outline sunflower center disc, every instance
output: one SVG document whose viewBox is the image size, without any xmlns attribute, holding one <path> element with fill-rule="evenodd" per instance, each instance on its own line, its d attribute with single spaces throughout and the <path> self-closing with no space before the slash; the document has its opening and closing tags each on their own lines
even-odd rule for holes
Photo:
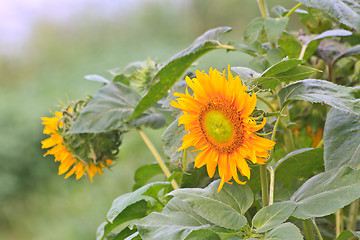
<svg viewBox="0 0 360 240">
<path fill-rule="evenodd" d="M 206 130 L 209 136 L 216 142 L 222 144 L 230 142 L 232 139 L 234 130 L 232 124 L 222 112 L 216 110 L 212 110 L 212 111 L 207 112 L 204 117 L 204 121 Z"/>
</svg>

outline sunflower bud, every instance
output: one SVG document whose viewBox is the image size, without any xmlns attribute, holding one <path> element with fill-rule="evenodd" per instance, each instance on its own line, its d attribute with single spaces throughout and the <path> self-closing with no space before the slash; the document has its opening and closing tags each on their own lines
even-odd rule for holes
<svg viewBox="0 0 360 240">
<path fill-rule="evenodd" d="M 100 133 L 82 133 L 76 134 L 70 133 L 71 126 L 79 115 L 81 111 L 89 101 L 88 99 L 71 103 L 66 106 L 62 107 L 61 111 L 55 113 L 53 117 L 49 118 L 43 117 L 42 119 L 45 126 L 43 133 L 50 135 L 50 137 L 42 142 L 42 148 L 50 148 L 44 156 L 50 154 L 54 155 L 56 161 L 60 161 L 59 171 L 59 175 L 66 173 L 65 178 L 67 178 L 74 174 L 76 175 L 76 179 L 81 178 L 84 174 L 88 175 L 91 181 L 96 173 L 102 174 L 103 168 L 111 166 L 118 152 L 121 143 L 122 131 L 112 131 Z"/>
</svg>

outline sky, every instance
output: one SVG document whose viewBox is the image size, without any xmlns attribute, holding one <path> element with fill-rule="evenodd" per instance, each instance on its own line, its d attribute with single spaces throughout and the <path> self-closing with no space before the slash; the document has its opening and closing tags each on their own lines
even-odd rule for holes
<svg viewBox="0 0 360 240">
<path fill-rule="evenodd" d="M 44 19 L 50 19 L 53 21 L 65 21 L 76 13 L 84 10 L 88 8 L 93 10 L 96 9 L 96 13 L 103 17 L 111 16 L 114 14 L 125 13 L 132 10 L 138 4 L 144 1 L 152 1 L 150 0 L 0 0 L 0 53 L 6 53 L 10 48 L 18 46 L 24 43 L 24 42 L 31 32 L 36 21 L 41 18 Z"/>
</svg>

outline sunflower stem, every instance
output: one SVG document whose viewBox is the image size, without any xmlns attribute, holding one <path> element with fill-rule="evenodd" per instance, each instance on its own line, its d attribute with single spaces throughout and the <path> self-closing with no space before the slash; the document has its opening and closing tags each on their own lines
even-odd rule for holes
<svg viewBox="0 0 360 240">
<path fill-rule="evenodd" d="M 270 104 L 272 103 L 270 103 L 266 100 L 263 98 L 259 96 L 256 96 L 257 98 L 258 99 L 264 103 L 270 108 L 272 112 L 276 112 L 275 108 Z"/>
<path fill-rule="evenodd" d="M 263 207 L 267 206 L 269 205 L 268 190 L 267 170 L 266 164 L 262 164 L 264 165 L 260 165 L 260 175 L 261 183 L 262 197 Z"/>
<path fill-rule="evenodd" d="M 313 225 L 318 236 L 319 240 L 323 240 L 323 238 L 319 229 L 316 223 L 315 218 L 313 218 L 312 221 Z"/>
<path fill-rule="evenodd" d="M 269 169 L 270 175 L 270 183 L 269 192 L 270 190 L 269 195 L 269 205 L 272 205 L 273 204 L 274 194 L 274 188 L 275 174 L 275 170 L 272 168 Z"/>
<path fill-rule="evenodd" d="M 261 14 L 263 18 L 267 18 L 269 17 L 268 12 L 266 5 L 266 4 L 265 0 L 257 0 Z"/>
<path fill-rule="evenodd" d="M 294 11 L 295 13 L 295 10 L 299 8 L 301 5 L 302 7 L 302 3 L 299 3 L 293 7 L 285 16 L 285 17 L 289 18 L 291 16 Z"/>
<path fill-rule="evenodd" d="M 342 209 L 340 209 L 336 212 L 335 212 L 336 228 L 336 236 L 337 238 L 344 229 L 343 224 Z"/>
<path fill-rule="evenodd" d="M 311 222 L 307 220 L 303 220 L 305 221 L 302 221 L 304 231 L 305 239 L 306 240 L 315 240 L 315 239 L 312 226 Z"/>
<path fill-rule="evenodd" d="M 187 163 L 187 149 L 184 149 L 183 152 L 183 160 L 182 158 L 183 162 L 183 171 L 187 170 L 186 169 Z"/>
<path fill-rule="evenodd" d="M 347 229 L 350 230 L 356 230 L 357 215 L 359 207 L 359 199 L 356 200 L 350 204 L 349 215 L 349 221 L 347 225 Z"/>
<path fill-rule="evenodd" d="M 295 145 L 291 129 L 287 127 L 283 121 L 282 120 L 281 124 L 283 127 L 283 132 L 284 142 L 286 146 L 286 150 L 288 154 L 289 153 L 295 150 Z M 290 122 L 290 117 L 288 108 L 285 105 L 285 108 L 280 112 L 284 112 L 286 122 Z"/>
<path fill-rule="evenodd" d="M 274 187 L 275 175 L 275 171 L 273 168 L 269 168 L 270 174 L 270 186 L 269 201 L 269 205 L 271 205 L 273 204 L 274 192 Z M 280 116 L 278 116 L 274 126 L 272 135 L 271 140 L 274 141 L 276 136 L 277 130 L 280 120 Z M 273 158 L 274 152 L 274 148 L 272 148 L 270 152 L 270 155 L 268 161 L 270 162 Z"/>
<path fill-rule="evenodd" d="M 147 146 L 151 152 L 158 163 L 163 172 L 167 178 L 170 178 L 171 174 L 169 170 L 166 165 L 162 159 L 160 155 L 150 140 L 143 131 L 139 128 L 137 128 L 137 130 L 140 135 Z M 173 180 L 175 179 L 171 180 L 171 184 L 174 189 L 179 189 L 179 187 L 175 180 Z"/>
</svg>

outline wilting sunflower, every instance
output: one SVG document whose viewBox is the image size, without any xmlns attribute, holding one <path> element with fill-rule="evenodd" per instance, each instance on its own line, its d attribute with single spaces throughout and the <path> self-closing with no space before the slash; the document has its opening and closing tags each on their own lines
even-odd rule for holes
<svg viewBox="0 0 360 240">
<path fill-rule="evenodd" d="M 219 186 L 219 192 L 225 182 L 229 182 L 233 178 L 238 184 L 246 184 L 239 180 L 237 170 L 244 176 L 250 179 L 250 168 L 246 160 L 249 160 L 255 164 L 264 164 L 269 155 L 268 151 L 272 149 L 275 143 L 268 139 L 260 137 L 254 133 L 264 127 L 266 120 L 264 117 L 261 124 L 257 124 L 254 118 L 250 117 L 255 108 L 256 102 L 256 95 L 247 93 L 248 88 L 244 86 L 237 75 L 235 79 L 228 68 L 228 80 L 226 78 L 224 69 L 223 75 L 215 69 L 209 69 L 209 76 L 203 72 L 196 71 L 196 78 L 191 79 L 187 77 L 186 80 L 187 85 L 193 90 L 193 96 L 189 94 L 187 88 L 185 94 L 179 93 L 173 93 L 177 97 L 176 101 L 172 101 L 171 105 L 184 111 L 183 114 L 179 119 L 179 124 L 183 124 L 187 133 L 183 138 L 183 143 L 179 151 L 192 146 L 199 152 L 195 160 L 195 167 L 200 168 L 206 164 L 209 177 L 213 177 L 217 165 L 219 174 L 222 180 Z"/>
<path fill-rule="evenodd" d="M 118 150 L 120 134 L 115 133 L 103 134 L 68 134 L 73 118 L 79 114 L 71 108 L 64 108 L 64 112 L 55 112 L 54 117 L 45 117 L 41 118 L 43 122 L 44 128 L 43 133 L 50 135 L 50 137 L 42 141 L 42 148 L 51 148 L 43 155 L 45 156 L 50 154 L 54 155 L 56 161 L 60 162 L 58 173 L 60 175 L 66 173 L 65 178 L 67 178 L 74 174 L 76 175 L 76 179 L 81 178 L 86 172 L 92 182 L 93 176 L 97 173 L 102 174 L 103 167 L 108 167 L 113 163 L 113 159 Z"/>
</svg>

